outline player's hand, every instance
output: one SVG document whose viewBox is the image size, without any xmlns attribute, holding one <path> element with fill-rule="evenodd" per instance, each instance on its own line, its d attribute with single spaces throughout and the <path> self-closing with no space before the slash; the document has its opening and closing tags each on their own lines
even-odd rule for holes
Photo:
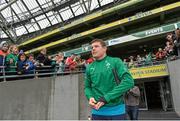
<svg viewBox="0 0 180 121">
<path fill-rule="evenodd" d="M 94 108 L 94 106 L 95 106 L 97 102 L 96 101 L 92 96 L 89 100 L 89 105 Z"/>
<path fill-rule="evenodd" d="M 104 102 L 99 102 L 93 107 L 97 110 L 105 104 Z"/>
</svg>

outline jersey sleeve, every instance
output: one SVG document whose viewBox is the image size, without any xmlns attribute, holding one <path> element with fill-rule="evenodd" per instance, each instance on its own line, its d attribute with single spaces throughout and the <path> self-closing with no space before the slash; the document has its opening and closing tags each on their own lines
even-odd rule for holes
<svg viewBox="0 0 180 121">
<path fill-rule="evenodd" d="M 121 59 L 117 59 L 116 57 L 115 62 L 115 69 L 117 70 L 118 76 L 120 80 L 121 81 L 119 85 L 114 87 L 113 89 L 104 95 L 105 100 L 108 102 L 114 99 L 118 98 L 124 94 L 130 89 L 134 86 L 134 81 L 130 73 L 127 68 L 124 64 Z M 114 78 L 113 76 L 112 78 Z"/>
</svg>

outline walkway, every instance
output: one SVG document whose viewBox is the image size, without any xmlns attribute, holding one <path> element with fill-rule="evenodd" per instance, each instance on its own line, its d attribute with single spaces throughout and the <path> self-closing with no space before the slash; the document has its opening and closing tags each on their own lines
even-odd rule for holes
<svg viewBox="0 0 180 121">
<path fill-rule="evenodd" d="M 152 110 L 148 111 L 140 111 L 139 114 L 139 120 L 180 120 L 180 117 L 173 111 L 165 111 L 167 112 L 160 110 Z"/>
</svg>

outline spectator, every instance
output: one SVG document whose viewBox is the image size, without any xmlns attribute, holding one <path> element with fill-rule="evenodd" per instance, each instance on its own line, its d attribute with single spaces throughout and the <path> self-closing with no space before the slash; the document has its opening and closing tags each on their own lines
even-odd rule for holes
<svg viewBox="0 0 180 121">
<path fill-rule="evenodd" d="M 128 69 L 128 64 L 127 59 L 123 59 L 124 66 L 125 65 Z"/>
<path fill-rule="evenodd" d="M 174 37 L 172 33 L 168 33 L 166 37 L 167 41 L 169 41 L 170 45 L 173 45 L 174 44 L 173 40 L 174 41 L 173 39 Z"/>
<path fill-rule="evenodd" d="M 57 73 L 61 73 L 64 72 L 64 57 L 63 53 L 59 52 L 58 55 L 56 55 L 55 61 L 56 59 L 56 63 L 58 66 Z"/>
<path fill-rule="evenodd" d="M 128 67 L 131 68 L 135 67 L 135 64 L 133 59 L 135 58 L 132 56 L 129 57 L 130 61 L 128 64 Z"/>
<path fill-rule="evenodd" d="M 12 50 L 14 45 L 10 45 L 8 51 L 8 53 L 12 53 Z"/>
<path fill-rule="evenodd" d="M 137 55 L 136 59 L 137 65 L 137 66 L 141 66 L 142 64 L 142 59 L 140 55 Z"/>
<path fill-rule="evenodd" d="M 157 53 L 156 54 L 156 60 L 158 60 L 159 61 L 164 59 L 166 55 L 165 56 L 165 52 L 161 49 L 163 48 L 159 48 Z"/>
<path fill-rule="evenodd" d="M 66 68 L 68 70 L 75 70 L 75 69 L 77 65 L 77 64 L 74 60 L 74 59 L 76 56 L 76 54 L 72 53 L 70 57 L 67 58 L 65 62 Z"/>
<path fill-rule="evenodd" d="M 4 66 L 5 66 L 5 59 L 8 54 L 8 48 L 9 46 L 7 42 L 6 41 L 2 41 L 0 45 L 0 66 Z M 2 67 L 0 69 L 1 72 Z"/>
<path fill-rule="evenodd" d="M 46 48 L 43 48 L 38 55 L 36 59 L 38 61 L 39 65 L 39 66 L 50 65 L 51 65 L 51 62 L 50 57 L 47 56 L 47 52 Z"/>
<path fill-rule="evenodd" d="M 86 60 L 86 64 L 92 64 L 90 63 L 94 62 L 95 59 L 91 56 L 89 56 L 91 57 Z"/>
<path fill-rule="evenodd" d="M 28 57 L 28 60 L 31 61 L 34 65 L 35 66 L 39 65 L 37 61 L 34 59 L 34 55 L 32 54 L 31 53 Z"/>
<path fill-rule="evenodd" d="M 150 51 L 149 53 L 145 55 L 145 65 L 152 65 L 153 64 L 152 61 L 152 53 Z"/>
<path fill-rule="evenodd" d="M 174 47 L 168 40 L 166 43 L 165 50 L 167 54 L 167 56 L 171 56 L 174 55 L 174 49 L 173 51 Z"/>
<path fill-rule="evenodd" d="M 56 63 L 55 60 L 52 59 L 52 56 L 48 55 L 50 56 L 47 56 L 47 60 L 44 61 L 44 65 L 49 66 L 50 66 L 54 67 Z"/>
<path fill-rule="evenodd" d="M 19 49 L 18 49 L 17 45 L 13 45 L 12 48 L 12 52 L 11 53 L 7 55 L 6 61 L 7 69 L 6 67 L 7 71 L 13 72 L 16 72 L 16 66 L 18 58 Z"/>
<path fill-rule="evenodd" d="M 9 45 L 6 41 L 2 41 L 0 44 L 0 55 L 6 57 L 9 53 L 8 54 Z"/>
<path fill-rule="evenodd" d="M 79 71 L 85 70 L 85 61 L 86 60 L 82 59 L 80 55 L 77 55 L 74 59 L 74 60 L 76 63 L 76 70 Z"/>
<path fill-rule="evenodd" d="M 180 54 L 180 31 L 178 27 L 175 31 L 174 42 L 175 47 L 177 48 L 177 53 L 179 57 Z"/>
<path fill-rule="evenodd" d="M 145 64 L 146 59 L 143 55 L 141 58 L 142 60 L 141 65 L 144 66 Z"/>
<path fill-rule="evenodd" d="M 18 57 L 17 66 L 17 74 L 21 74 L 19 75 L 24 74 L 29 74 L 34 72 L 32 71 L 36 68 L 35 67 L 32 61 L 27 60 L 27 58 L 25 54 L 24 53 L 20 53 Z"/>
</svg>

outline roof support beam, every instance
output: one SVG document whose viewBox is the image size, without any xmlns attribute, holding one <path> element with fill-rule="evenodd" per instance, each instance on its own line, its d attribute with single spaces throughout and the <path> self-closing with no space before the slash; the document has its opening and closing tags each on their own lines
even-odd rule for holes
<svg viewBox="0 0 180 121">
<path fill-rule="evenodd" d="M 88 12 L 90 12 L 91 8 L 92 0 L 89 0 L 88 3 Z"/>
<path fill-rule="evenodd" d="M 10 6 L 17 1 L 19 0 L 11 0 L 7 5 L 0 9 L 0 12 L 4 10 L 5 9 Z"/>
<path fill-rule="evenodd" d="M 80 4 L 83 10 L 84 10 L 82 6 L 82 3 L 85 9 L 86 13 L 88 13 L 88 10 L 84 0 L 80 0 L 83 2 L 81 3 L 80 1 Z"/>
<path fill-rule="evenodd" d="M 68 6 L 77 2 L 79 2 L 79 0 L 65 0 L 67 1 L 63 1 L 63 4 L 61 1 L 59 5 L 57 5 L 53 8 L 50 9 L 54 11 L 59 11 L 60 9 L 65 8 Z"/>
<path fill-rule="evenodd" d="M 99 5 L 100 8 L 101 6 L 100 0 L 97 0 Z"/>
<path fill-rule="evenodd" d="M 46 13 L 44 11 L 42 7 L 38 1 L 39 0 L 35 0 L 43 12 L 50 24 L 52 27 L 52 24 Z"/>
<path fill-rule="evenodd" d="M 19 17 L 13 8 L 10 6 L 11 9 L 14 14 L 15 14 L 19 21 L 20 21 L 20 18 Z M 23 25 L 28 33 L 29 33 L 29 32 L 26 26 L 21 23 L 21 25 Z M 6 2 L 7 4 L 8 2 L 9 1 L 5 0 Z"/>
<path fill-rule="evenodd" d="M 10 28 L 7 27 L 7 22 L 3 15 L 0 13 L 0 18 L 1 22 L 0 20 L 0 26 L 1 28 L 4 32 L 10 39 L 12 43 L 15 43 L 15 41 L 14 41 L 17 37 L 14 31 L 13 32 L 12 28 L 10 33 Z"/>
<path fill-rule="evenodd" d="M 57 21 L 60 23 L 59 19 L 58 19 L 56 14 L 53 12 L 53 14 Z M 53 0 L 50 0 L 53 5 L 54 6 L 55 6 Z M 50 8 L 49 4 L 48 5 Z M 46 1 L 47 3 L 47 0 Z M 58 13 L 59 13 L 59 12 L 58 11 Z"/>
<path fill-rule="evenodd" d="M 74 17 L 75 17 L 75 14 L 70 4 L 69 7 Z"/>
<path fill-rule="evenodd" d="M 30 14 L 30 16 L 27 16 L 26 19 L 19 21 L 17 23 L 17 21 L 12 24 L 12 25 L 17 24 L 15 25 L 21 24 L 22 21 L 25 23 L 29 20 L 34 19 L 36 23 L 37 23 L 35 19 L 35 17 L 39 16 L 50 11 L 57 11 L 62 21 L 63 22 L 64 22 L 63 18 L 59 12 L 59 10 L 64 8 L 79 1 L 80 0 L 68 0 L 61 2 L 59 3 L 61 4 L 52 4 L 54 5 L 47 7 L 48 8 L 44 9 L 44 13 L 43 11 L 39 11 L 35 13 L 32 14 L 25 3 L 24 2 L 23 0 L 21 0 L 21 1 L 27 10 Z M 41 27 L 37 24 L 39 28 Z M 14 0 L 16 1 L 18 0 Z M 50 0 L 52 1 L 54 0 Z"/>
<path fill-rule="evenodd" d="M 24 2 L 23 0 L 21 0 L 21 1 L 31 16 L 35 21 L 40 30 L 41 30 L 41 28 L 39 24 L 35 18 L 32 14 L 27 6 Z"/>
<path fill-rule="evenodd" d="M 61 19 L 62 22 L 64 22 L 64 20 L 62 16 L 58 10 L 57 12 L 58 14 Z M 52 3 L 54 7 L 56 6 L 53 0 L 51 0 Z"/>
</svg>

